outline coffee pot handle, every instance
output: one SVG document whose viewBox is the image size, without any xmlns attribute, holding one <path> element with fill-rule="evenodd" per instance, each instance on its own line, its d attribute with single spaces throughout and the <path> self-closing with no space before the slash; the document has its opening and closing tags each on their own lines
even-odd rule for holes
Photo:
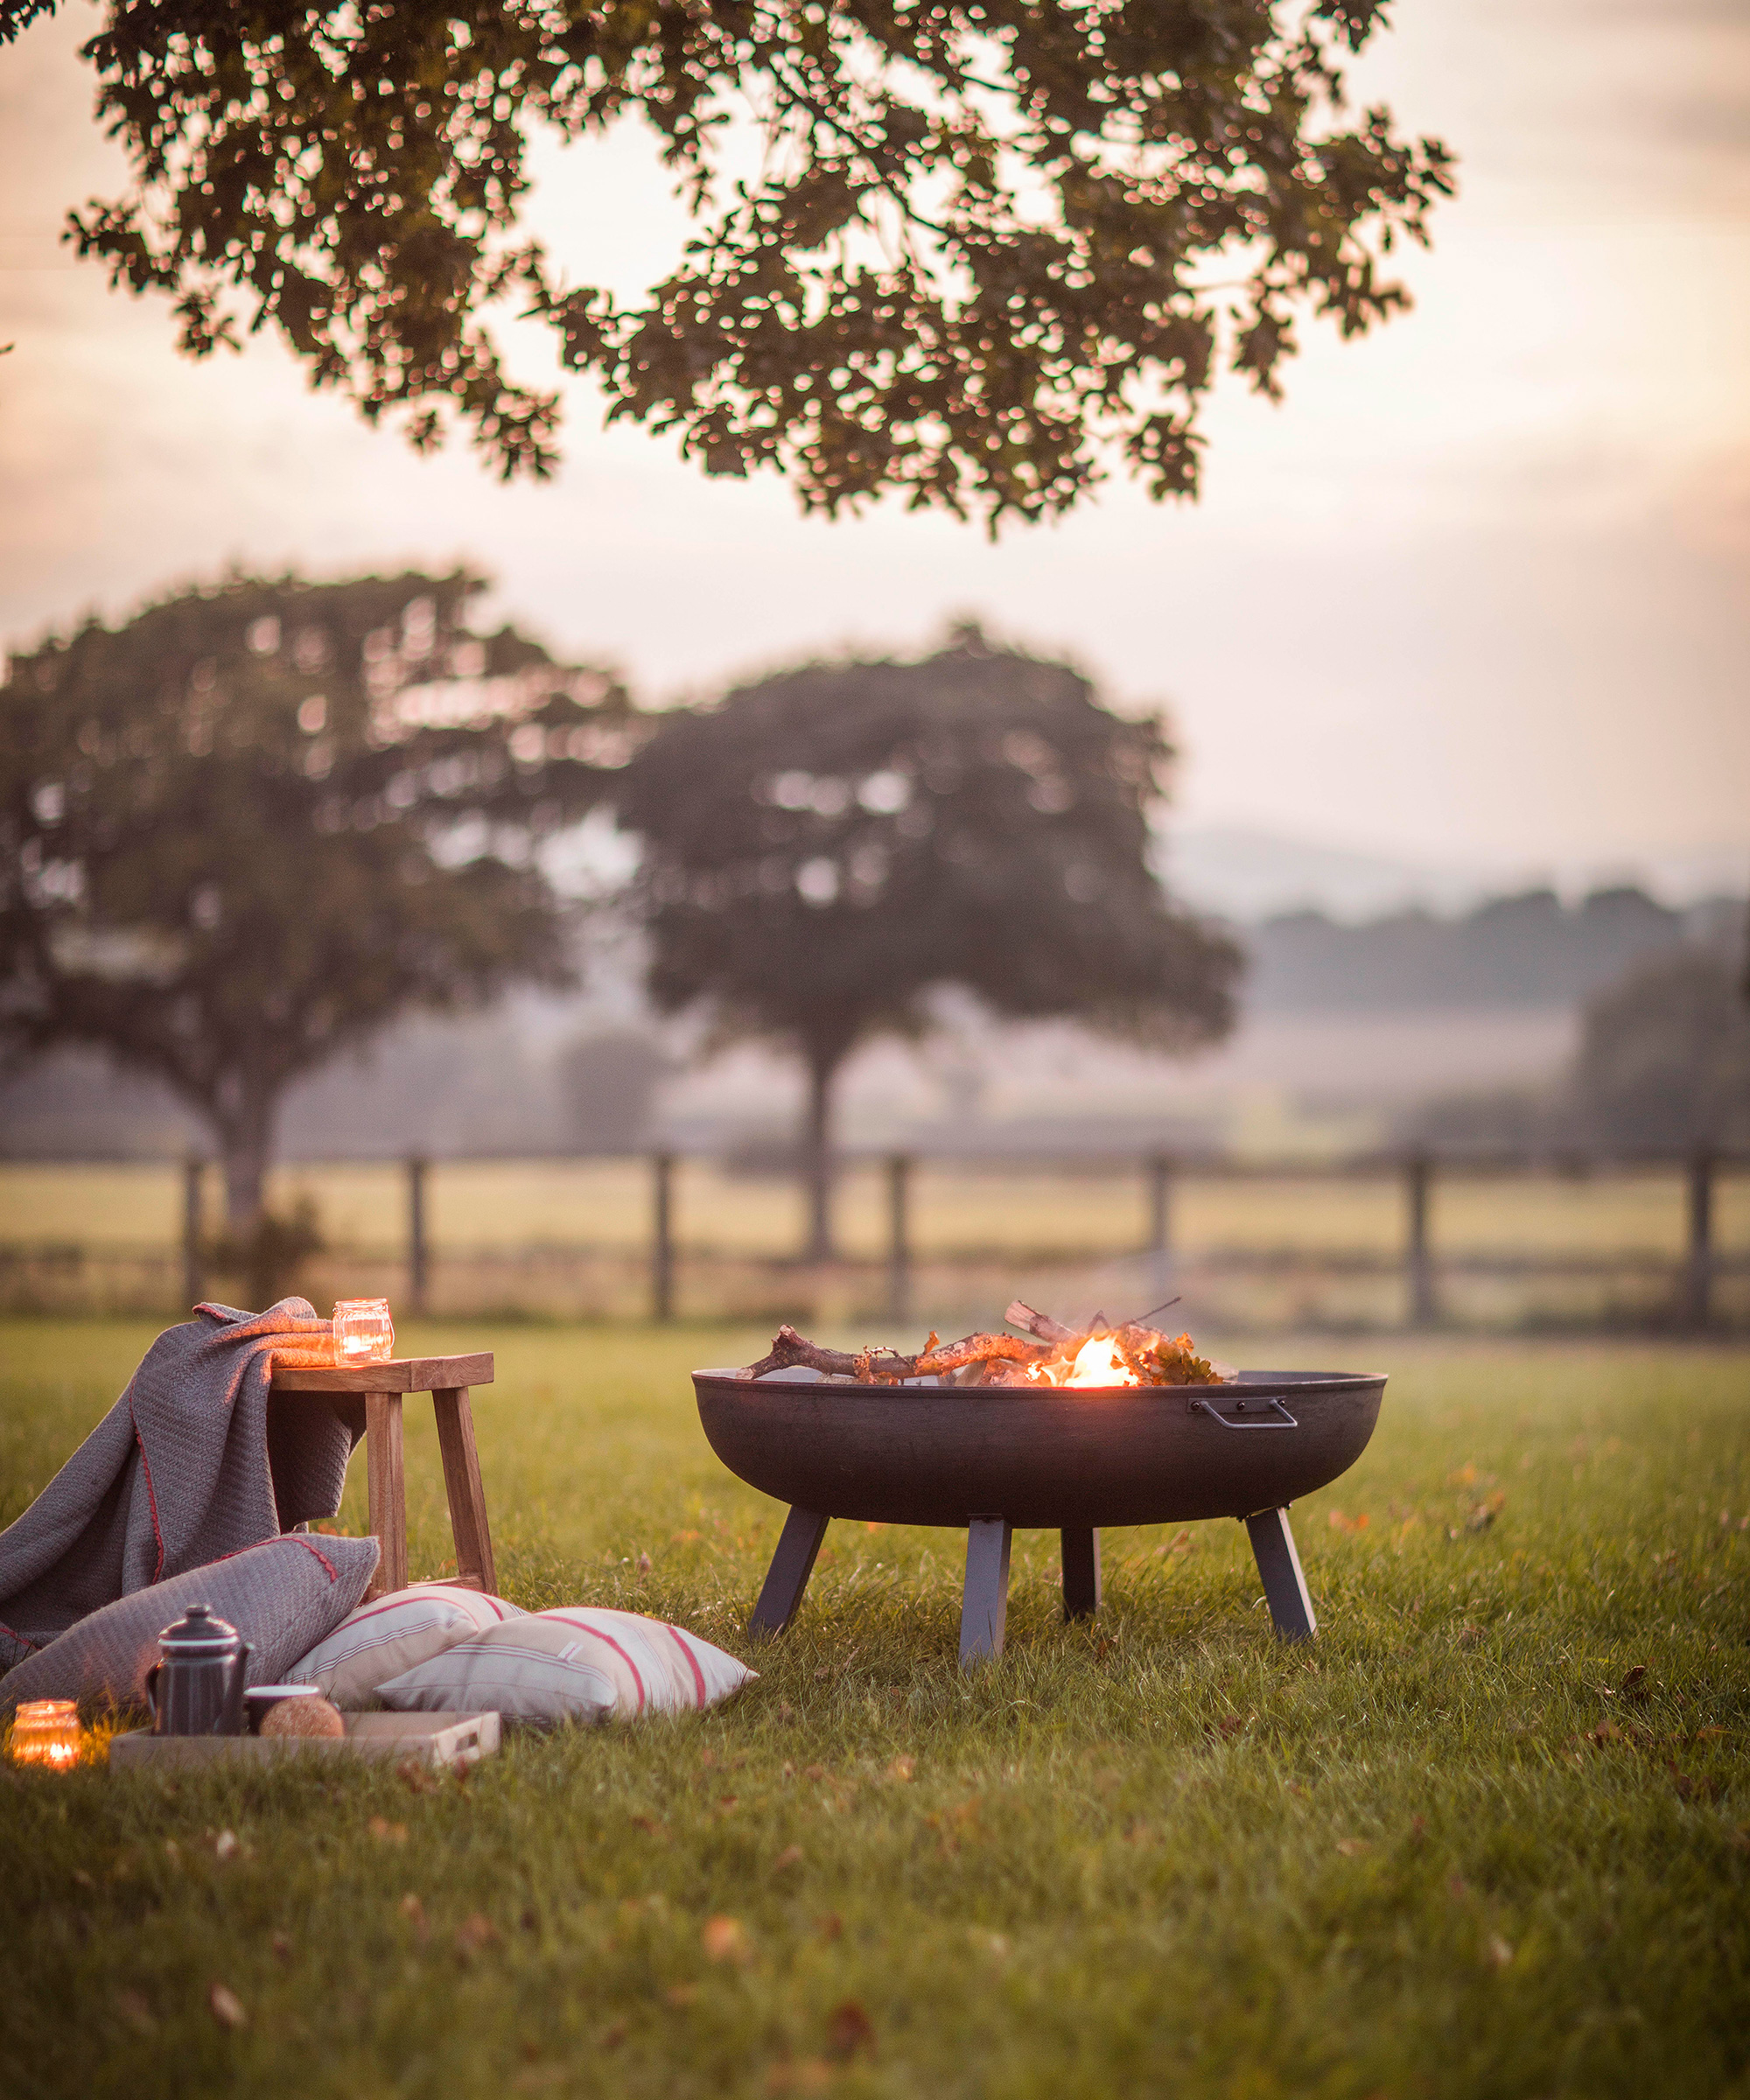
<svg viewBox="0 0 1750 2100">
<path fill-rule="evenodd" d="M 248 1643 L 241 1643 L 236 1655 L 218 1732 L 228 1735 L 241 1735 L 246 1732 L 245 1696 L 247 1667 L 253 1651 Z"/>
</svg>

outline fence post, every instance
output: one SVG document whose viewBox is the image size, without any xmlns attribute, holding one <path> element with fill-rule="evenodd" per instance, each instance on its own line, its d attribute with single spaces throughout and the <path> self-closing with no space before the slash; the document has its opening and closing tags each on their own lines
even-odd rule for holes
<svg viewBox="0 0 1750 2100">
<path fill-rule="evenodd" d="M 1149 1250 L 1158 1257 L 1165 1257 L 1171 1250 L 1171 1196 L 1172 1161 L 1165 1155 L 1155 1155 L 1145 1162 L 1149 1189 L 1150 1222 Z"/>
<path fill-rule="evenodd" d="M 653 1224 L 652 1286 L 653 1320 L 662 1324 L 672 1320 L 674 1306 L 674 1252 L 672 1229 L 672 1192 L 674 1158 L 669 1152 L 653 1154 Z"/>
<path fill-rule="evenodd" d="M 423 1315 L 427 1310 L 429 1273 L 426 1206 L 427 1159 L 415 1155 L 407 1159 L 408 1228 L 408 1272 L 410 1310 Z"/>
<path fill-rule="evenodd" d="M 1715 1160 L 1712 1152 L 1701 1147 L 1691 1155 L 1688 1166 L 1687 1188 L 1688 1242 L 1686 1272 L 1685 1310 L 1688 1325 L 1704 1328 L 1711 1321 L 1713 1257 L 1713 1207 Z"/>
<path fill-rule="evenodd" d="M 888 1312 L 890 1320 L 897 1323 L 909 1319 L 910 1294 L 910 1252 L 908 1240 L 908 1202 L 911 1161 L 906 1156 L 895 1154 L 887 1161 L 890 1236 L 888 1288 Z"/>
<path fill-rule="evenodd" d="M 201 1250 L 203 1158 L 191 1152 L 184 1160 L 183 1219 L 183 1287 L 185 1304 L 191 1309 L 201 1299 L 203 1286 Z"/>
<path fill-rule="evenodd" d="M 1429 1237 L 1430 1195 L 1433 1162 L 1428 1154 L 1419 1152 L 1410 1155 L 1404 1162 L 1406 1208 L 1406 1265 L 1410 1325 L 1415 1327 L 1429 1327 L 1435 1323 L 1437 1313 Z"/>
</svg>

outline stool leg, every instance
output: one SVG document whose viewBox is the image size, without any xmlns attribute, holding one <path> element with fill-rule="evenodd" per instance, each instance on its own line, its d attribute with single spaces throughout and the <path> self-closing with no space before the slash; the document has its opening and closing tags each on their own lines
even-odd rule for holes
<svg viewBox="0 0 1750 2100">
<path fill-rule="evenodd" d="M 432 1395 L 460 1584 L 496 1594 L 496 1572 L 473 1431 L 469 1390 L 465 1388 L 436 1390 Z"/>
<path fill-rule="evenodd" d="M 380 1544 L 381 1557 L 367 1595 L 368 1600 L 402 1589 L 407 1585 L 407 1552 L 402 1394 L 391 1392 L 366 1394 L 368 1493 L 370 1527 Z"/>
</svg>

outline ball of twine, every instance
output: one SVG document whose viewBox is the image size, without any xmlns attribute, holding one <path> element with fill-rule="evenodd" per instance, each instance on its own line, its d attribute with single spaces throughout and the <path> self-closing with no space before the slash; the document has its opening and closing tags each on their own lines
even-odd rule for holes
<svg viewBox="0 0 1750 2100">
<path fill-rule="evenodd" d="M 342 1738 L 345 1733 L 345 1722 L 340 1711 L 326 1698 L 284 1698 L 273 1704 L 261 1720 L 259 1733 L 263 1737 Z"/>
</svg>

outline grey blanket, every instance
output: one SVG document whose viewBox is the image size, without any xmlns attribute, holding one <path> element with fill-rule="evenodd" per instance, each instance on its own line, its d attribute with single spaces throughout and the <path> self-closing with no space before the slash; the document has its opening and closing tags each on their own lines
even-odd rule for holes
<svg viewBox="0 0 1750 2100">
<path fill-rule="evenodd" d="M 36 1500 L 0 1536 L 0 1668 L 10 1667 L 98 1608 L 124 1596 L 337 1511 L 351 1452 L 363 1428 L 363 1404 L 351 1396 L 270 1395 L 271 1349 L 328 1330 L 305 1300 L 292 1297 L 258 1314 L 202 1304 L 193 1321 L 169 1329 L 154 1342 L 116 1404 Z"/>
</svg>

